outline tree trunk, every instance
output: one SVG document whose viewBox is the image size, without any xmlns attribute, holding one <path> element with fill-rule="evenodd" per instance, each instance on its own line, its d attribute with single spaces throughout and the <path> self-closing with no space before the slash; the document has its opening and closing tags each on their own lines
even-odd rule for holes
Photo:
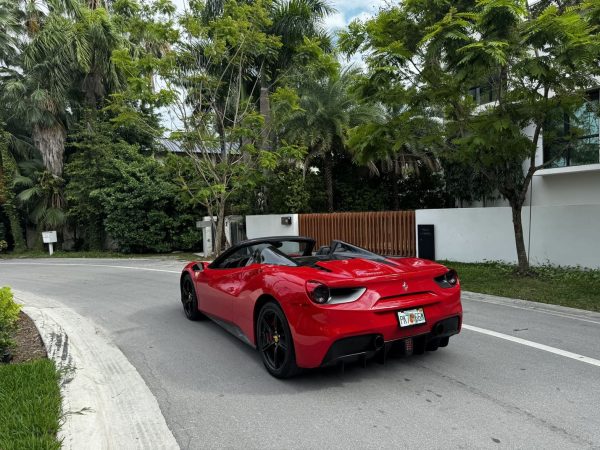
<svg viewBox="0 0 600 450">
<path fill-rule="evenodd" d="M 323 156 L 324 156 L 324 171 L 327 199 L 328 204 L 327 205 L 329 213 L 334 211 L 333 179 L 333 175 L 332 158 L 330 152 L 325 152 Z"/>
<path fill-rule="evenodd" d="M 0 158 L 2 173 L 2 181 L 1 185 L 4 192 L 0 192 L 0 196 L 4 197 L 4 203 L 3 207 L 6 214 L 9 219 L 10 227 L 10 232 L 13 238 L 14 246 L 14 251 L 24 251 L 26 246 L 15 200 L 15 196 L 12 187 L 14 176 L 16 169 L 16 164 L 11 154 L 9 154 L 7 144 L 4 138 L 0 134 Z"/>
<path fill-rule="evenodd" d="M 41 154 L 45 167 L 51 174 L 61 177 L 63 172 L 64 146 L 66 138 L 66 133 L 63 127 L 59 124 L 49 127 L 43 127 L 37 124 L 33 126 L 32 135 L 35 146 Z"/>
<path fill-rule="evenodd" d="M 266 150 L 271 149 L 270 131 L 271 125 L 271 115 L 269 93 L 269 89 L 267 76 L 263 65 L 260 74 L 260 92 L 259 105 L 260 113 L 263 118 L 263 123 L 261 135 L 262 141 L 262 148 Z"/>
<path fill-rule="evenodd" d="M 399 188 L 398 184 L 399 166 L 397 157 L 394 161 L 394 165 L 392 173 L 392 184 L 393 206 L 394 210 L 398 211 L 400 209 L 399 196 Z"/>
<path fill-rule="evenodd" d="M 217 219 L 216 228 L 216 233 L 213 251 L 215 256 L 221 253 L 223 246 L 223 241 L 225 238 L 225 225 L 224 221 L 225 217 L 225 201 L 220 201 L 218 205 Z"/>
<path fill-rule="evenodd" d="M 529 273 L 529 264 L 525 247 L 522 220 L 522 204 L 516 204 L 511 202 L 512 215 L 518 262 L 518 274 L 525 275 Z"/>
</svg>

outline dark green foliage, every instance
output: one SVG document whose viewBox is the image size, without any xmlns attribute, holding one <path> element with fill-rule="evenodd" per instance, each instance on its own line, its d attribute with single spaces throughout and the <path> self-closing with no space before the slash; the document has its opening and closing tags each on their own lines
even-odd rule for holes
<svg viewBox="0 0 600 450">
<path fill-rule="evenodd" d="M 464 203 L 470 203 L 481 199 L 485 206 L 485 201 L 494 199 L 497 195 L 494 195 L 494 190 L 493 186 L 486 177 L 475 169 L 471 165 L 457 161 L 455 161 L 445 158 L 441 158 L 441 162 L 444 172 L 445 190 L 450 197 L 459 201 L 457 206 L 462 207 Z"/>
<path fill-rule="evenodd" d="M 175 249 L 197 249 L 199 245 L 200 233 L 194 226 L 198 217 L 189 213 L 181 215 L 177 203 L 177 186 L 165 178 L 160 162 L 147 158 L 127 162 L 120 160 L 113 161 L 120 177 L 116 182 L 109 186 L 92 193 L 91 197 L 100 201 L 104 208 L 106 232 L 117 242 L 122 252 L 166 252 Z"/>
<path fill-rule="evenodd" d="M 9 138 L 7 133 L 0 129 L 0 217 L 10 231 L 8 234 L 5 229 L 4 237 L 0 239 L 12 244 L 12 248 L 19 251 L 24 250 L 25 244 L 17 204 L 15 200 L 15 193 L 12 189 L 16 172 L 16 162 L 10 151 Z"/>
<path fill-rule="evenodd" d="M 309 205 L 311 194 L 307 188 L 307 180 L 303 176 L 301 167 L 291 166 L 286 164 L 277 168 L 265 175 L 264 192 L 266 199 L 266 204 L 264 205 L 265 213 L 277 214 L 306 212 L 310 210 Z"/>
<path fill-rule="evenodd" d="M 404 210 L 434 208 L 442 208 L 447 206 L 447 195 L 444 190 L 443 180 L 441 176 L 433 173 L 425 167 L 421 167 L 418 172 L 414 171 L 404 176 L 396 176 L 392 173 L 385 173 L 379 176 L 369 172 L 368 168 L 355 165 L 347 159 L 342 159 L 336 163 L 335 170 L 336 177 L 335 186 L 336 211 L 368 211 L 391 210 Z"/>
<path fill-rule="evenodd" d="M 115 240 L 122 252 L 165 252 L 175 250 L 191 250 L 199 248 L 200 233 L 195 227 L 195 222 L 201 214 L 187 203 L 183 203 L 179 196 L 179 190 L 172 168 L 155 158 L 142 155 L 136 146 L 130 145 L 120 139 L 113 141 L 107 125 L 99 124 L 99 130 L 93 130 L 88 127 L 82 129 L 71 144 L 72 155 L 66 167 L 68 182 L 66 193 L 69 206 L 68 214 L 77 232 L 78 248 L 90 250 L 102 249 L 108 236 Z"/>
</svg>

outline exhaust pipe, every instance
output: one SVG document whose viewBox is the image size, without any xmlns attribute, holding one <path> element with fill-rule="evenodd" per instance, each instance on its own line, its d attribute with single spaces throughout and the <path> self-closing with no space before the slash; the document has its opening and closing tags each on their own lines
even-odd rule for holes
<svg viewBox="0 0 600 450">
<path fill-rule="evenodd" d="M 374 344 L 375 350 L 379 350 L 383 348 L 384 344 L 384 340 L 382 336 L 381 335 L 377 335 L 374 339 Z"/>
<path fill-rule="evenodd" d="M 444 331 L 444 327 L 442 323 L 439 323 L 435 325 L 432 331 L 435 336 L 442 334 Z"/>
</svg>

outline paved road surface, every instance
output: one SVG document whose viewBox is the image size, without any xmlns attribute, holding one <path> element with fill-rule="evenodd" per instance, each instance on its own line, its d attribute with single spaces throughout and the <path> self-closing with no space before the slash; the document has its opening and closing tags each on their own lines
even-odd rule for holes
<svg viewBox="0 0 600 450">
<path fill-rule="evenodd" d="M 101 260 L 36 260 L 0 261 L 0 285 L 8 284 L 19 290 L 56 298 L 106 329 L 148 384 L 181 448 L 299 448 L 303 449 L 400 448 L 600 448 L 600 366 L 600 323 L 600 315 L 544 306 L 531 308 L 531 304 L 464 299 L 464 323 L 482 330 L 467 329 L 451 339 L 449 347 L 420 356 L 392 360 L 383 367 L 372 361 L 366 369 L 356 366 L 346 368 L 345 374 L 333 369 L 315 371 L 284 382 L 268 376 L 256 352 L 211 322 L 190 322 L 185 319 L 179 301 L 178 274 L 184 263 L 162 260 Z M 551 346 L 550 350 L 536 347 L 536 343 Z M 573 359 L 579 355 L 588 357 L 584 362 Z M 525 341 L 510 341 L 513 336 Z"/>
</svg>

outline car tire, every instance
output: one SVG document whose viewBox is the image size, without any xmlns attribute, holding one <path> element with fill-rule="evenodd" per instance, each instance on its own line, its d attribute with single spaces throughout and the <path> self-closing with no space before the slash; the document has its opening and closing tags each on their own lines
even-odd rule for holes
<svg viewBox="0 0 600 450">
<path fill-rule="evenodd" d="M 180 287 L 181 289 L 181 301 L 183 306 L 184 312 L 187 318 L 192 321 L 196 321 L 204 318 L 204 315 L 199 311 L 198 306 L 198 300 L 195 289 L 194 284 L 190 275 L 187 274 L 182 278 Z"/>
<path fill-rule="evenodd" d="M 449 342 L 449 337 L 442 337 L 444 338 L 440 338 L 439 343 L 439 347 L 447 347 Z"/>
<path fill-rule="evenodd" d="M 297 374 L 299 370 L 296 364 L 295 352 L 293 338 L 287 320 L 283 311 L 279 305 L 274 302 L 269 302 L 262 307 L 258 315 L 256 325 L 256 335 L 257 349 L 268 372 L 273 376 L 277 378 L 289 378 Z"/>
</svg>

